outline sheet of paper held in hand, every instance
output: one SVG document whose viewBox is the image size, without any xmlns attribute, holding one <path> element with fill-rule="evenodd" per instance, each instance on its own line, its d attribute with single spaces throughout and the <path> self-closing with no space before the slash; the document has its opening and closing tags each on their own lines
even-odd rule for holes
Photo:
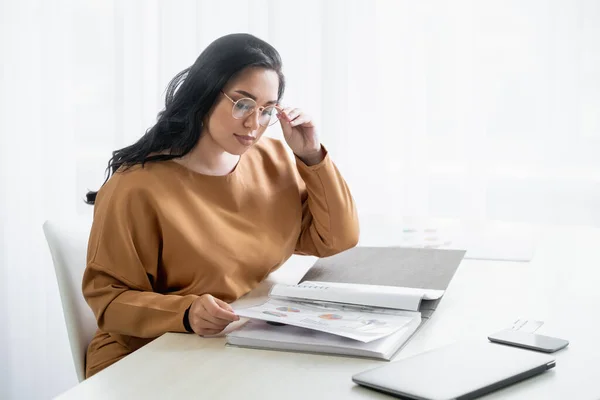
<svg viewBox="0 0 600 400">
<path fill-rule="evenodd" d="M 239 316 L 307 328 L 353 339 L 366 343 L 385 337 L 399 330 L 411 321 L 411 316 L 387 314 L 350 308 L 345 306 L 318 304 L 302 302 L 274 300 L 272 299 L 261 305 L 247 308 L 236 309 L 235 311 Z"/>
</svg>

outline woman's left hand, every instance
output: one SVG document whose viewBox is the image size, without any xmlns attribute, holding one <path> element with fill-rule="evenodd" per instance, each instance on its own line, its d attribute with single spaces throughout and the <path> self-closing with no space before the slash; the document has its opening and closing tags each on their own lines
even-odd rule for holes
<svg viewBox="0 0 600 400">
<path fill-rule="evenodd" d="M 278 114 L 280 123 L 282 128 L 285 140 L 296 156 L 300 158 L 305 164 L 310 165 L 317 164 L 322 161 L 324 157 L 324 153 L 311 117 L 306 114 L 301 110 L 297 108 L 286 108 Z"/>
</svg>

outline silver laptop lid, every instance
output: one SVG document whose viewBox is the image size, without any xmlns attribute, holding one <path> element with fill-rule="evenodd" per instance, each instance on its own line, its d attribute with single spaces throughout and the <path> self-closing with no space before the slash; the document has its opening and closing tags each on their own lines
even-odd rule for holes
<svg viewBox="0 0 600 400">
<path fill-rule="evenodd" d="M 472 398 L 545 371 L 555 366 L 555 358 L 546 354 L 483 341 L 479 342 L 461 342 L 429 351 L 354 375 L 352 379 L 356 383 L 390 393 L 413 399 L 432 400 L 442 400 L 460 398 Z"/>
</svg>

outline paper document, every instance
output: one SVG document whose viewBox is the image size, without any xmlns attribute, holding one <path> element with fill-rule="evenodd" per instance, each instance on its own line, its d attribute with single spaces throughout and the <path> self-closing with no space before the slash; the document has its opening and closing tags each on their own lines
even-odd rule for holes
<svg viewBox="0 0 600 400">
<path fill-rule="evenodd" d="M 509 224 L 489 222 L 483 224 L 465 223 L 452 226 L 446 226 L 434 227 L 430 225 L 410 225 L 401 230 L 399 237 L 400 246 L 407 247 L 444 249 L 466 249 L 465 259 L 482 259 L 524 261 L 530 261 L 533 257 L 534 247 L 533 234 L 522 229 L 517 229 Z"/>
<path fill-rule="evenodd" d="M 533 333 L 539 329 L 544 323 L 543 321 L 530 320 L 522 319 L 517 319 L 513 324 L 511 328 L 513 330 L 531 333 Z"/>
<path fill-rule="evenodd" d="M 445 290 L 426 289 L 390 286 L 374 285 L 328 282 L 306 281 L 297 286 L 309 285 L 320 286 L 327 286 L 339 290 L 341 294 L 346 290 L 350 290 L 354 293 L 359 292 L 393 296 L 398 295 L 407 295 L 419 297 L 425 300 L 436 300 L 442 297 Z"/>
<path fill-rule="evenodd" d="M 406 226 L 400 233 L 401 246 L 405 247 L 428 248 L 433 248 L 446 249 L 455 248 L 451 239 L 451 233 L 446 230 L 435 227 L 427 226 Z"/>
<path fill-rule="evenodd" d="M 367 343 L 339 336 L 289 325 L 274 326 L 265 321 L 251 320 L 241 328 L 227 335 L 227 344 L 255 348 L 263 348 L 290 351 L 300 351 L 368 357 L 387 360 L 391 359 L 398 349 L 402 347 L 419 326 L 421 321 L 419 313 L 415 312 L 407 313 L 411 319 L 410 323 L 387 337 Z"/>
<path fill-rule="evenodd" d="M 286 324 L 324 332 L 345 337 L 367 343 L 387 336 L 399 330 L 412 320 L 412 316 L 406 316 L 394 314 L 371 312 L 340 306 L 309 304 L 302 302 L 274 300 L 272 299 L 262 305 L 248 308 L 236 309 L 236 314 L 243 317 Z"/>
<path fill-rule="evenodd" d="M 309 281 L 305 281 L 297 285 L 275 285 L 270 292 L 270 297 L 279 299 L 314 300 L 327 302 L 351 304 L 402 310 L 418 311 L 422 300 L 436 300 L 442 297 L 444 291 L 440 290 L 411 288 L 361 284 Z"/>
</svg>

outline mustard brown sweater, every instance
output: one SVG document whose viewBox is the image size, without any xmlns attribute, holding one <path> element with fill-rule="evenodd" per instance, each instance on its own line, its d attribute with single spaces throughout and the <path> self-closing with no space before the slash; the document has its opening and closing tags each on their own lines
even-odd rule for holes
<svg viewBox="0 0 600 400">
<path fill-rule="evenodd" d="M 251 290 L 295 253 L 323 257 L 333 255 L 356 245 L 360 233 L 355 205 L 348 187 L 328 154 L 320 164 L 308 166 L 296 157 L 294 162 L 280 141 L 264 137 L 243 155 L 235 169 L 227 176 L 212 176 L 196 173 L 173 161 L 154 162 L 117 172 L 98 192 L 89 242 L 86 268 L 82 284 L 84 297 L 95 314 L 99 328 L 88 348 L 86 363 L 86 377 L 94 374 L 166 332 L 185 332 L 184 312 L 198 296 L 207 293 L 228 302 L 234 301 Z"/>
</svg>

